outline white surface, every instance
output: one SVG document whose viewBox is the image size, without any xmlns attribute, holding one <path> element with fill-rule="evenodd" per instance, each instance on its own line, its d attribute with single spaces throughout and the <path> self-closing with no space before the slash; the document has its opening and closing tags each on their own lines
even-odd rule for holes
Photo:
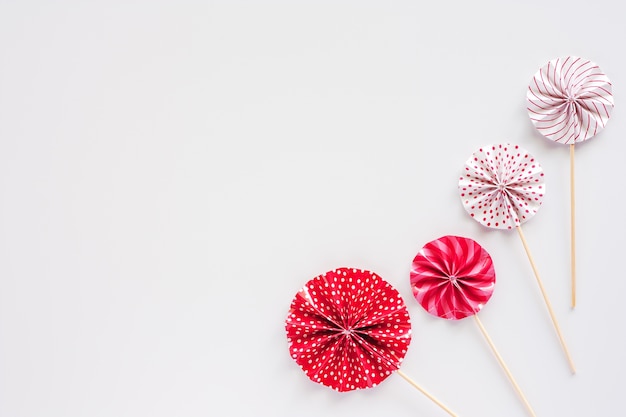
<svg viewBox="0 0 626 417">
<path fill-rule="evenodd" d="M 371 390 L 341 394 L 311 382 L 289 357 L 283 326 L 293 294 L 312 276 L 342 265 L 374 270 L 399 289 L 411 311 L 414 337 L 402 370 L 463 417 L 514 417 L 527 415 L 472 320 L 451 323 L 428 316 L 411 296 L 408 277 L 411 260 L 425 242 L 449 233 L 477 239 L 494 257 L 498 280 L 493 298 L 479 315 L 538 416 L 603 416 L 620 414 L 626 351 L 622 306 L 626 285 L 622 270 L 624 239 L 622 168 L 626 149 L 626 61 L 621 43 L 626 37 L 623 6 L 617 1 L 456 1 L 444 2 L 382 1 L 134 1 L 0 2 L 0 417 L 148 416 L 442 416 L 446 414 L 395 374 Z M 545 140 L 534 131 L 525 111 L 525 90 L 533 74 L 551 58 L 571 54 L 595 60 L 613 81 L 616 106 L 606 130 L 577 149 L 579 307 L 569 309 L 569 230 L 568 149 Z M 486 230 L 467 216 L 456 194 L 457 175 L 465 159 L 480 145 L 503 141 L 517 143 L 534 153 L 545 169 L 548 193 L 543 208 L 523 228 L 580 373 L 570 376 L 517 233 Z"/>
</svg>

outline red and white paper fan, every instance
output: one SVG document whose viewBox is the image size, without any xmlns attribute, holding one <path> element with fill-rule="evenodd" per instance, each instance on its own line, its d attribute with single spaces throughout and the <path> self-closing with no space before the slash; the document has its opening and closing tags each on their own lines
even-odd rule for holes
<svg viewBox="0 0 626 417">
<path fill-rule="evenodd" d="M 307 282 L 293 299 L 286 321 L 286 330 L 291 356 L 311 380 L 341 392 L 374 387 L 396 372 L 452 416 L 456 415 L 399 370 L 411 340 L 411 327 L 410 318 L 405 304 L 397 290 L 375 273 L 355 268 L 339 268 L 320 275 Z"/>
<path fill-rule="evenodd" d="M 610 80 L 599 67 L 592 61 L 573 56 L 568 56 L 551 60 L 535 74 L 528 87 L 527 96 L 528 112 L 530 119 L 540 133 L 547 138 L 558 143 L 569 145 L 584 141 L 593 137 L 605 127 L 611 114 L 614 104 Z"/>
<path fill-rule="evenodd" d="M 538 131 L 546 138 L 560 144 L 570 145 L 570 195 L 571 217 L 571 254 L 572 308 L 576 303 L 575 228 L 575 195 L 574 166 L 575 144 L 593 138 L 606 126 L 614 106 L 611 82 L 604 72 L 592 61 L 573 56 L 568 56 L 551 60 L 534 75 L 527 90 L 527 109 L 531 121 Z"/>
<path fill-rule="evenodd" d="M 459 179 L 458 187 L 461 200 L 465 209 L 472 218 L 484 226 L 496 229 L 516 229 L 524 247 L 542 294 L 555 329 L 571 370 L 575 374 L 575 368 L 541 279 L 538 272 L 522 230 L 521 225 L 536 214 L 543 201 L 545 194 L 544 174 L 538 161 L 528 152 L 517 145 L 509 144 L 496 144 L 482 147 L 473 153 L 466 161 Z"/>
<path fill-rule="evenodd" d="M 531 415 L 536 416 L 533 410 L 492 341 L 477 314 L 491 297 L 495 286 L 495 271 L 492 260 L 488 252 L 472 239 L 455 236 L 444 236 L 426 244 L 418 253 L 413 260 L 410 276 L 410 283 L 414 297 L 428 313 L 444 319 L 459 320 L 469 316 L 473 316 L 479 328 L 523 403 Z"/>
<path fill-rule="evenodd" d="M 485 226 L 500 229 L 511 229 L 519 226 L 535 215 L 543 201 L 545 190 L 544 175 L 541 167 L 534 157 L 525 150 L 516 145 L 506 144 L 497 144 L 480 148 L 466 161 L 463 173 L 459 181 L 459 190 L 464 207 L 471 217 Z"/>
<path fill-rule="evenodd" d="M 456 320 L 476 314 L 481 310 L 492 295 L 495 284 L 495 272 L 490 255 L 477 243 L 471 239 L 453 236 L 444 236 L 425 245 L 419 252 L 413 261 L 411 272 L 411 286 L 413 294 L 416 299 L 428 313 L 442 318 Z"/>
</svg>

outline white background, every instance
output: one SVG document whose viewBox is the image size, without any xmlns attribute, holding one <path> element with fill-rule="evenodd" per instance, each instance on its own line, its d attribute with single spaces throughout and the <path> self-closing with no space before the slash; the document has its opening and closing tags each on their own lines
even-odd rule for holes
<svg viewBox="0 0 626 417">
<path fill-rule="evenodd" d="M 310 381 L 289 356 L 283 325 L 291 299 L 308 279 L 339 266 L 374 270 L 398 289 L 409 307 L 415 335 L 401 369 L 463 417 L 528 416 L 472 319 L 450 322 L 427 315 L 412 297 L 408 277 L 412 258 L 425 243 L 448 233 L 474 238 L 492 254 L 498 286 L 480 317 L 538 416 L 617 416 L 623 408 L 624 351 L 624 185 L 621 177 L 626 149 L 626 59 L 621 43 L 626 37 L 622 5 L 616 1 L 329 1 L 0 1 L 0 417 L 195 416 L 444 416 L 439 408 L 395 374 L 373 389 L 341 394 Z M 526 114 L 525 92 L 532 75 L 550 59 L 572 54 L 596 61 L 612 80 L 616 105 L 606 130 L 576 150 L 579 304 L 573 312 L 569 306 L 569 156 L 567 147 L 553 144 L 536 133 Z M 466 158 L 481 145 L 506 141 L 521 145 L 537 157 L 546 173 L 547 193 L 543 207 L 523 228 L 579 372 L 571 377 L 517 233 L 485 229 L 466 214 L 457 195 L 457 177 Z"/>
</svg>

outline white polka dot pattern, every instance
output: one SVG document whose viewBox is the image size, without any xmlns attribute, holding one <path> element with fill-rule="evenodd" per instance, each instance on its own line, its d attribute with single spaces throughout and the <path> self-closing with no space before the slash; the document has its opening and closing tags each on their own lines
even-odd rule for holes
<svg viewBox="0 0 626 417">
<path fill-rule="evenodd" d="M 466 162 L 458 184 L 461 200 L 466 211 L 477 221 L 487 227 L 499 229 L 511 229 L 520 225 L 535 215 L 543 201 L 545 193 L 544 173 L 541 167 L 534 157 L 517 145 L 505 144 L 498 144 L 483 147 L 474 153 Z"/>
<path fill-rule="evenodd" d="M 531 81 L 527 91 L 527 108 L 530 119 L 540 133 L 547 138 L 558 143 L 569 144 L 581 142 L 593 137 L 603 129 L 607 123 L 614 105 L 612 86 L 608 78 L 596 64 L 588 60 L 572 56 L 554 59 L 549 62 L 537 72 Z"/>
<path fill-rule="evenodd" d="M 395 288 L 373 272 L 350 268 L 339 268 L 316 277 L 305 284 L 292 301 L 286 324 L 286 330 L 291 356 L 311 380 L 341 392 L 372 387 L 378 384 L 399 368 L 411 340 L 411 325 L 406 305 Z"/>
<path fill-rule="evenodd" d="M 428 313 L 442 318 L 456 320 L 475 314 L 480 311 L 491 297 L 495 286 L 495 271 L 492 260 L 488 252 L 472 239 L 455 236 L 444 236 L 426 244 L 418 253 L 413 261 L 410 277 L 411 286 L 414 297 Z"/>
</svg>

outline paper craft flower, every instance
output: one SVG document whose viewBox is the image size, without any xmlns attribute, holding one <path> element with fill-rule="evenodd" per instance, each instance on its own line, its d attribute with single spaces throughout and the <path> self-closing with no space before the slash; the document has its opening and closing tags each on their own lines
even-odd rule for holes
<svg viewBox="0 0 626 417">
<path fill-rule="evenodd" d="M 550 61 L 535 74 L 528 88 L 527 95 L 528 114 L 532 122 L 540 133 L 547 138 L 558 143 L 569 144 L 581 142 L 593 137 L 605 127 L 614 106 L 612 91 L 612 86 L 608 78 L 594 62 L 574 56 L 561 57 Z"/>
<path fill-rule="evenodd" d="M 468 316 L 473 316 L 479 328 L 520 398 L 532 417 L 537 416 L 500 355 L 477 314 L 491 297 L 495 284 L 495 270 L 490 256 L 478 243 L 471 239 L 457 236 L 444 236 L 426 244 L 418 253 L 413 262 L 410 277 L 410 281 L 414 296 L 427 312 L 438 317 L 455 320 L 462 319 Z"/>
<path fill-rule="evenodd" d="M 410 282 L 414 297 L 428 313 L 446 319 L 461 319 L 479 312 L 492 295 L 495 284 L 495 272 L 491 257 L 479 244 L 472 239 L 454 236 L 445 236 L 428 243 L 419 251 L 413 261 L 410 276 Z"/>
<path fill-rule="evenodd" d="M 373 272 L 350 268 L 339 268 L 316 277 L 306 283 L 293 299 L 286 322 L 286 330 L 291 356 L 310 379 L 339 391 L 346 391 L 374 387 L 398 369 L 407 351 L 411 338 L 411 325 L 407 308 L 397 290 Z"/>
<path fill-rule="evenodd" d="M 466 161 L 458 186 L 462 203 L 466 211 L 477 221 L 487 227 L 499 229 L 511 229 L 518 226 L 534 216 L 542 203 L 545 193 L 544 175 L 541 167 L 534 157 L 525 150 L 516 145 L 504 144 L 497 144 L 483 147 L 479 149 Z"/>
</svg>

